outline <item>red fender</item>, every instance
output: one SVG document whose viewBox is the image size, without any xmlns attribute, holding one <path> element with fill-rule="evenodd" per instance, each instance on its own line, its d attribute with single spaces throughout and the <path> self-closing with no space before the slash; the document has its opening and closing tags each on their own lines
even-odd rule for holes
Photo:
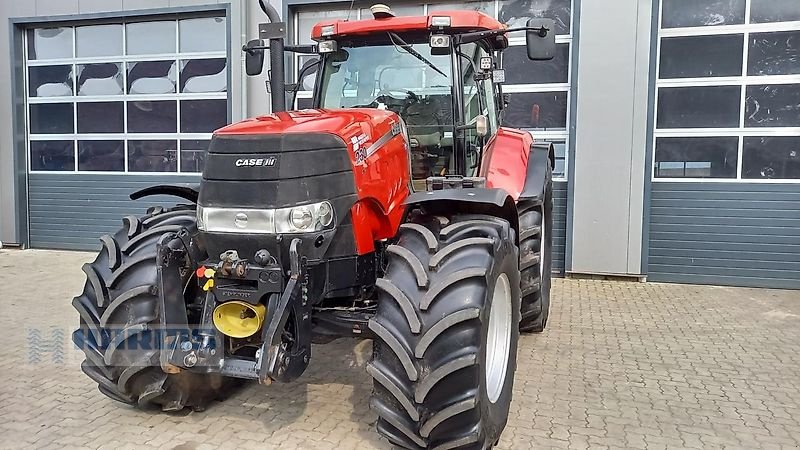
<svg viewBox="0 0 800 450">
<path fill-rule="evenodd" d="M 483 154 L 481 168 L 479 176 L 486 178 L 487 188 L 499 188 L 505 190 L 517 202 L 525 186 L 528 168 L 529 159 L 533 138 L 529 132 L 508 128 L 500 128 L 487 144 Z"/>
</svg>

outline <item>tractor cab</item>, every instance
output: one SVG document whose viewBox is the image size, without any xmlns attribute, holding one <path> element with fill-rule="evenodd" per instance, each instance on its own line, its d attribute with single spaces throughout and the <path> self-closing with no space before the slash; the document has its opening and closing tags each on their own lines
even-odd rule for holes
<svg viewBox="0 0 800 450">
<path fill-rule="evenodd" d="M 309 47 L 288 47 L 289 51 L 305 53 L 317 52 L 320 58 L 300 71 L 300 81 L 286 89 L 294 94 L 307 75 L 317 72 L 312 106 L 319 109 L 374 108 L 395 112 L 402 119 L 410 147 L 412 179 L 421 189 L 427 178 L 453 175 L 471 177 L 478 175 L 483 150 L 500 127 L 502 109 L 505 105 L 501 84 L 505 78 L 500 63 L 500 54 L 508 45 L 507 34 L 513 30 L 484 13 L 475 11 L 440 11 L 426 16 L 396 17 L 386 5 L 375 5 L 371 9 L 374 18 L 360 21 L 339 20 L 320 22 L 312 30 L 312 38 L 319 44 Z M 547 60 L 553 57 L 555 45 L 552 20 L 532 18 L 526 26 L 529 58 L 533 60 Z M 263 56 L 249 50 L 250 66 L 260 73 Z M 258 47 L 262 41 L 254 41 L 253 46 Z"/>
</svg>

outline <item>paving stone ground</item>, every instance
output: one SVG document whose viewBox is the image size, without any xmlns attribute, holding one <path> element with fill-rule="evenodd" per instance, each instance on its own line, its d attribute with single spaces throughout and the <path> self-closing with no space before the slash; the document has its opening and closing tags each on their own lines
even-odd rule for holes
<svg viewBox="0 0 800 450">
<path fill-rule="evenodd" d="M 565 448 L 736 448 L 797 449 L 800 445 L 800 292 L 589 280 L 555 280 L 550 325 L 545 334 L 522 337 L 510 420 L 500 443 L 500 449 Z M 387 449 L 391 447 L 373 431 L 376 416 L 367 408 L 371 382 L 363 369 L 372 349 L 369 341 L 340 340 L 326 346 L 315 346 L 311 366 L 299 382 L 288 385 L 248 385 L 223 403 L 213 404 L 206 412 L 171 415 L 135 410 L 106 399 L 79 369 L 81 354 L 71 346 L 69 336 L 78 320 L 69 303 L 84 283 L 80 265 L 92 257 L 86 253 L 0 250 L 0 448 L 163 448 L 185 450 L 207 448 L 312 449 Z"/>
</svg>

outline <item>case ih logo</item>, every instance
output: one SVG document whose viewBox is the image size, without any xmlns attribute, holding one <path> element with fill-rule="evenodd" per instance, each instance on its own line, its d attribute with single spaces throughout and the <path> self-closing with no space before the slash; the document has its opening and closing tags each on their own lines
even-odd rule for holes
<svg viewBox="0 0 800 450">
<path fill-rule="evenodd" d="M 236 167 L 270 167 L 274 166 L 277 162 L 277 157 L 271 156 L 271 157 L 255 159 L 238 159 L 235 163 Z"/>
</svg>

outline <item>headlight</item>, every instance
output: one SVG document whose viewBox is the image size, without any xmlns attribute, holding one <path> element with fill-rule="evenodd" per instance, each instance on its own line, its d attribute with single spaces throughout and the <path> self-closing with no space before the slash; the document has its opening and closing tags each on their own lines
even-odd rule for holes
<svg viewBox="0 0 800 450">
<path fill-rule="evenodd" d="M 324 227 L 330 226 L 333 221 L 333 209 L 329 202 L 324 202 L 319 205 L 318 211 L 317 209 L 320 224 Z"/>
<path fill-rule="evenodd" d="M 301 233 L 306 232 L 321 231 L 331 227 L 333 223 L 333 208 L 328 201 L 319 203 L 275 210 L 275 232 L 281 234 Z"/>
<path fill-rule="evenodd" d="M 290 219 L 291 225 L 300 230 L 306 230 L 313 224 L 314 218 L 312 213 L 306 206 L 300 206 L 302 207 L 293 208 L 290 213 Z"/>
<path fill-rule="evenodd" d="M 206 231 L 206 227 L 204 215 L 204 209 L 201 205 L 197 205 L 196 212 L 196 218 L 197 226 L 198 230 L 202 231 Z"/>
<path fill-rule="evenodd" d="M 332 206 L 328 201 L 314 204 L 277 209 L 249 209 L 237 208 L 197 207 L 197 226 L 200 231 L 226 233 L 253 234 L 288 234 L 321 231 L 332 228 L 334 221 L 334 212 Z"/>
</svg>

